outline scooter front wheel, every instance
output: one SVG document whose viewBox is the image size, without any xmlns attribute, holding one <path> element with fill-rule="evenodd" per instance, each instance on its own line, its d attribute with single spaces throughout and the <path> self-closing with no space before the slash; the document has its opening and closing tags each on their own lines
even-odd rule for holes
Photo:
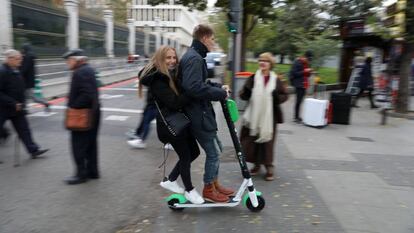
<svg viewBox="0 0 414 233">
<path fill-rule="evenodd" d="M 265 206 L 265 199 L 261 196 L 257 196 L 258 204 L 258 206 L 256 207 L 253 206 L 251 202 L 250 198 L 247 198 L 246 202 L 246 206 L 250 211 L 255 212 L 260 212 Z"/>
</svg>

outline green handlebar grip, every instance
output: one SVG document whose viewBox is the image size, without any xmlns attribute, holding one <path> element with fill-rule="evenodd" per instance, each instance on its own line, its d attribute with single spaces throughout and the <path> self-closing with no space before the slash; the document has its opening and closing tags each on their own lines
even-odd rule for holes
<svg viewBox="0 0 414 233">
<path fill-rule="evenodd" d="M 234 100 L 230 99 L 228 99 L 226 103 L 227 105 L 228 110 L 232 121 L 235 122 L 239 119 L 239 113 L 236 102 Z"/>
</svg>

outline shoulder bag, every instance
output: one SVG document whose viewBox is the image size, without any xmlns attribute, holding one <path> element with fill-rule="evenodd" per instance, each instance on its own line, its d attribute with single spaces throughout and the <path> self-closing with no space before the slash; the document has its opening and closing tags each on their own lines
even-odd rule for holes
<svg viewBox="0 0 414 233">
<path fill-rule="evenodd" d="M 156 100 L 155 103 L 160 114 L 162 120 L 165 125 L 171 134 L 176 137 L 177 136 L 181 134 L 186 128 L 190 126 L 190 121 L 187 116 L 183 113 L 178 111 L 169 111 L 165 114 L 163 114 Z"/>
</svg>

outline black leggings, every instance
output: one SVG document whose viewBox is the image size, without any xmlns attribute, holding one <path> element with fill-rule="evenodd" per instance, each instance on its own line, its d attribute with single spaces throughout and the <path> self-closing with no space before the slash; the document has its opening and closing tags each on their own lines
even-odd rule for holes
<svg viewBox="0 0 414 233">
<path fill-rule="evenodd" d="M 170 181 L 175 181 L 180 174 L 186 191 L 190 191 L 194 188 L 192 184 L 191 177 L 191 163 L 199 156 L 200 152 L 196 141 L 193 135 L 188 131 L 184 137 L 177 139 L 170 140 L 170 143 L 173 147 L 179 157 L 179 161 L 178 161 L 168 177 Z"/>
<path fill-rule="evenodd" d="M 354 100 L 354 105 L 357 105 L 357 100 L 362 96 L 365 91 L 368 91 L 368 97 L 372 108 L 373 107 L 375 106 L 374 100 L 373 102 L 373 97 L 372 93 L 373 89 L 371 88 L 364 89 L 362 88 L 361 87 L 360 91 L 356 97 L 355 102 Z"/>
<path fill-rule="evenodd" d="M 300 119 L 300 106 L 302 102 L 305 95 L 306 89 L 304 88 L 295 88 L 296 92 L 296 98 L 294 118 L 296 119 Z"/>
</svg>

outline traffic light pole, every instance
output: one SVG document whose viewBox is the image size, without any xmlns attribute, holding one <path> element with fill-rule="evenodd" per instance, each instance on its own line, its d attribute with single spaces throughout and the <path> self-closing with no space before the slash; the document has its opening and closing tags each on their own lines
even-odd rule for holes
<svg viewBox="0 0 414 233">
<path fill-rule="evenodd" d="M 230 5 L 230 12 L 234 13 L 236 19 L 232 19 L 236 22 L 237 28 L 236 33 L 233 33 L 233 37 L 232 58 L 231 72 L 232 74 L 232 99 L 233 97 L 234 99 L 237 94 L 236 85 L 235 86 L 236 80 L 236 72 L 241 71 L 241 60 L 242 38 L 242 33 L 243 25 L 242 21 L 243 13 L 243 0 L 231 0 Z"/>
</svg>

